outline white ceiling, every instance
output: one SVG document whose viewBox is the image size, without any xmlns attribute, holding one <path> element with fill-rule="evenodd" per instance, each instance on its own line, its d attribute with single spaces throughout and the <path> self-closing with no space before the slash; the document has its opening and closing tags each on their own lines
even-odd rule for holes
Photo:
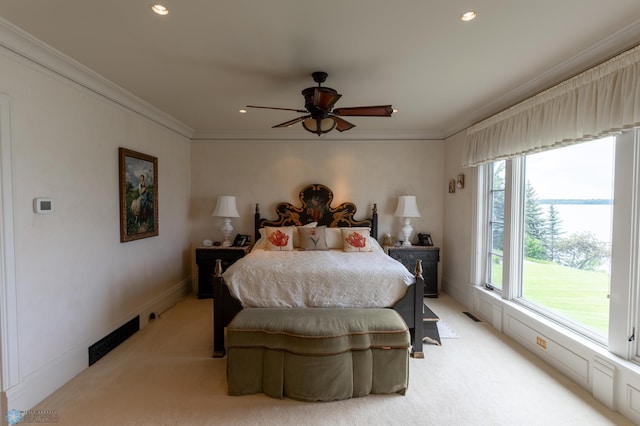
<svg viewBox="0 0 640 426">
<path fill-rule="evenodd" d="M 640 41 L 640 0 L 317 0 L 163 0 L 172 13 L 162 18 L 150 12 L 150 0 L 66 1 L 0 0 L 0 16 L 193 129 L 193 139 L 262 138 L 268 139 L 317 138 L 300 127 L 274 129 L 270 126 L 298 117 L 297 112 L 253 109 L 242 115 L 237 111 L 248 104 L 303 109 L 302 89 L 315 85 L 310 75 L 314 70 L 330 73 L 325 85 L 343 94 L 336 107 L 390 104 L 399 111 L 390 118 L 348 117 L 358 127 L 343 133 L 331 132 L 327 138 L 443 139 Z M 467 24 L 458 17 L 468 9 L 478 10 L 478 19 Z"/>
</svg>

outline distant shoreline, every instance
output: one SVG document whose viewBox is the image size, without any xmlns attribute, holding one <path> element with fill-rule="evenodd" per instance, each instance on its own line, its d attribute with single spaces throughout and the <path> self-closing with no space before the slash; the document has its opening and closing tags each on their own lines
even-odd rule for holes
<svg viewBox="0 0 640 426">
<path fill-rule="evenodd" d="M 610 199 L 539 199 L 536 204 L 555 205 L 567 204 L 576 205 L 611 205 L 614 201 Z"/>
</svg>

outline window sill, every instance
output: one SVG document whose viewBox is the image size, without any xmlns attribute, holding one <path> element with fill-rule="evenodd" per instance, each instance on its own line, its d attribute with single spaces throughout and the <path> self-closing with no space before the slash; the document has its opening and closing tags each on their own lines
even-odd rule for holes
<svg viewBox="0 0 640 426">
<path fill-rule="evenodd" d="M 489 303 L 500 312 L 500 318 L 488 318 L 479 311 L 479 316 L 493 324 L 496 329 L 496 322 L 501 325 L 506 324 L 506 316 L 516 317 L 536 331 L 548 337 L 561 345 L 586 358 L 591 359 L 596 356 L 640 376 L 640 366 L 632 361 L 624 359 L 617 355 L 612 353 L 605 347 L 548 319 L 518 303 L 503 299 L 500 294 L 479 286 L 474 286 L 474 295 L 485 303 Z M 508 331 L 498 330 L 505 334 L 510 335 Z"/>
</svg>

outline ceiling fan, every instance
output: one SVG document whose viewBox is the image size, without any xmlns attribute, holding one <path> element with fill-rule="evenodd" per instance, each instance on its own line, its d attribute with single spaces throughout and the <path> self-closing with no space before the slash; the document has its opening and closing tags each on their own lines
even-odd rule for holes
<svg viewBox="0 0 640 426">
<path fill-rule="evenodd" d="M 358 107 L 332 108 L 342 95 L 332 88 L 320 86 L 326 81 L 328 73 L 319 71 L 311 74 L 318 86 L 301 90 L 305 100 L 305 109 L 296 109 L 247 105 L 248 108 L 258 108 L 293 111 L 307 114 L 274 126 L 272 128 L 289 127 L 300 122 L 306 130 L 320 136 L 334 129 L 343 132 L 356 126 L 340 117 L 346 116 L 377 117 L 390 117 L 393 112 L 391 105 L 368 106 Z"/>
</svg>

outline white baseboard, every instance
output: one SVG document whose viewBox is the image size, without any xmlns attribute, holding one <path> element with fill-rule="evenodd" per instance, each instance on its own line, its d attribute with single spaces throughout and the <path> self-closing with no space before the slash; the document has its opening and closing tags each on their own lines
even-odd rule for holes
<svg viewBox="0 0 640 426">
<path fill-rule="evenodd" d="M 74 377 L 88 367 L 88 348 L 94 341 L 81 343 L 76 347 L 72 348 L 64 354 L 28 376 L 24 377 L 19 383 L 6 391 L 7 405 L 8 410 L 14 409 L 22 411 L 30 409 Z M 191 284 L 191 278 L 189 277 L 164 292 L 152 300 L 122 318 L 122 322 L 128 321 L 133 317 L 140 315 L 140 327 L 143 328 L 147 325 L 150 312 L 161 313 L 173 306 L 181 300 L 192 291 Z"/>
<path fill-rule="evenodd" d="M 498 323 L 502 322 L 502 332 L 517 342 L 589 392 L 599 401 L 612 410 L 618 411 L 636 424 L 640 424 L 640 366 L 621 358 L 590 341 L 567 331 L 552 322 L 536 317 L 525 310 L 479 287 L 474 287 L 469 296 L 473 300 L 470 305 L 480 318 L 491 323 L 496 329 Z"/>
</svg>

